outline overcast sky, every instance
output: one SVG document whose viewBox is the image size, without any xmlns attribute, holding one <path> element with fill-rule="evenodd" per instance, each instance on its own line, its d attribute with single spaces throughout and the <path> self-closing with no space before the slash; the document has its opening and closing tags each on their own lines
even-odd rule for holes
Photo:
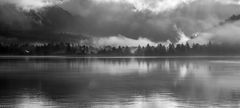
<svg viewBox="0 0 240 108">
<path fill-rule="evenodd" d="M 34 10 L 38 11 L 47 7 L 56 5 L 61 7 L 72 14 L 72 15 L 77 17 L 78 21 L 78 25 L 74 25 L 71 32 L 81 33 L 86 34 L 93 36 L 100 37 L 119 36 L 119 35 L 134 39 L 145 38 L 155 42 L 166 41 L 168 40 L 175 41 L 178 39 L 179 34 L 176 29 L 182 30 L 184 34 L 189 37 L 196 33 L 199 33 L 211 35 L 216 35 L 216 28 L 214 34 L 211 30 L 221 22 L 228 18 L 234 14 L 240 14 L 240 0 L 0 0 L 0 5 L 12 4 L 19 8 L 23 9 L 25 11 Z M 230 26 L 238 27 L 237 23 Z M 215 36 L 211 36 L 210 38 Z"/>
</svg>

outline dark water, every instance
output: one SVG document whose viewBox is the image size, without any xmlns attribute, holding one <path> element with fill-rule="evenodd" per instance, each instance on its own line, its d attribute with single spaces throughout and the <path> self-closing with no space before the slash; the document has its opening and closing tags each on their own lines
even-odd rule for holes
<svg viewBox="0 0 240 108">
<path fill-rule="evenodd" d="M 74 108 L 214 108 L 231 107 L 235 108 L 240 107 L 240 58 L 236 57 L 188 58 L 72 58 L 50 57 L 45 58 L 41 57 L 0 57 L 0 107 L 33 108 L 57 108 L 61 107 Z"/>
</svg>

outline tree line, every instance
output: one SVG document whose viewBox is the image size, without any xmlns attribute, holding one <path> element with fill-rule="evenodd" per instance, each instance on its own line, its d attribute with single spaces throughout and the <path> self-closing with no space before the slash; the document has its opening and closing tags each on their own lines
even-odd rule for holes
<svg viewBox="0 0 240 108">
<path fill-rule="evenodd" d="M 18 43 L 0 43 L 0 55 L 66 55 L 87 56 L 190 56 L 219 55 L 240 55 L 240 46 L 236 45 L 224 44 L 214 44 L 210 43 L 205 45 L 195 44 L 191 45 L 187 44 L 173 44 L 165 45 L 159 44 L 156 46 L 152 46 L 148 45 L 144 47 L 140 46 L 136 47 L 120 46 L 116 47 L 112 46 L 97 47 L 84 45 L 80 45 L 71 43 L 48 43 L 40 44 Z"/>
</svg>

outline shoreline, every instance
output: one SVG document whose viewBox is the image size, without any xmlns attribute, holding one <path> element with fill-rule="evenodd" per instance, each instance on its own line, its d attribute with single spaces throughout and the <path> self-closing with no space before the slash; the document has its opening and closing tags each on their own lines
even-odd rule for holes
<svg viewBox="0 0 240 108">
<path fill-rule="evenodd" d="M 57 55 L 53 55 L 41 56 L 35 55 L 37 56 L 32 55 L 28 56 L 29 55 L 0 55 L 0 59 L 15 58 L 67 58 L 65 59 L 70 58 L 68 59 L 75 58 L 130 58 L 128 59 L 133 58 L 137 58 L 135 59 L 142 58 L 150 58 L 148 59 L 154 58 L 152 59 L 157 58 L 170 58 L 168 59 L 173 58 L 190 58 L 188 59 L 193 58 L 193 59 L 196 58 L 224 58 L 222 57 L 227 58 L 240 58 L 240 56 L 71 56 Z"/>
</svg>

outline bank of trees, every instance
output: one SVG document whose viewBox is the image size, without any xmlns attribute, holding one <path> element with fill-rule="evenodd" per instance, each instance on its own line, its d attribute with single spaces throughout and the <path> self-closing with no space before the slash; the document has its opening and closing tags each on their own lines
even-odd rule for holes
<svg viewBox="0 0 240 108">
<path fill-rule="evenodd" d="M 100 47 L 96 47 L 84 45 L 80 45 L 68 43 L 50 43 L 40 44 L 18 43 L 1 43 L 0 46 L 0 54 L 3 55 L 67 55 L 88 56 L 188 56 L 221 55 L 240 55 L 240 46 L 238 45 L 220 44 L 212 44 L 210 43 L 206 45 L 192 44 L 194 45 L 184 44 L 179 44 L 175 45 L 175 44 L 164 45 L 160 44 L 156 46 L 152 46 L 148 45 L 144 47 L 139 46 L 137 47 L 120 46 L 116 47 L 110 46 Z"/>
<path fill-rule="evenodd" d="M 160 44 L 159 45 L 155 47 L 147 45 L 146 47 L 138 47 L 135 53 L 135 55 L 142 56 L 205 56 L 226 55 L 240 55 L 240 47 L 239 45 L 221 44 L 214 44 L 210 43 L 205 45 L 196 44 L 190 45 L 188 43 L 186 44 L 176 44 L 178 45 L 173 44 L 169 44 L 167 47 Z"/>
</svg>

